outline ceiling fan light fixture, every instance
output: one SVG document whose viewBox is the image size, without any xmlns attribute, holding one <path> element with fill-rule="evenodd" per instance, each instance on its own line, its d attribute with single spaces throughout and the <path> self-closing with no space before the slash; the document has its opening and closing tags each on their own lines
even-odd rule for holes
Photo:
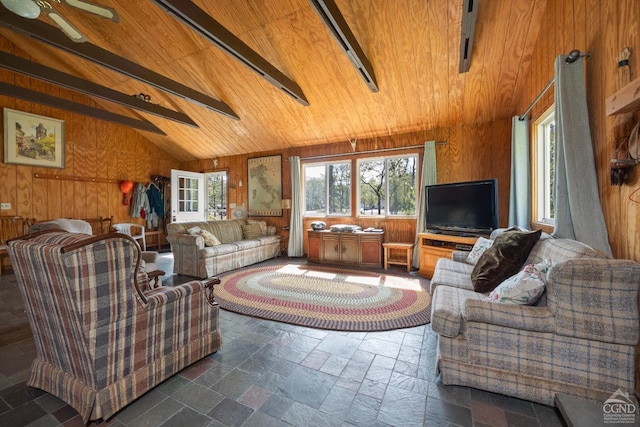
<svg viewBox="0 0 640 427">
<path fill-rule="evenodd" d="M 37 19 L 39 16 L 41 11 L 39 6 L 31 0 L 0 0 L 3 6 L 7 9 L 15 14 L 24 18 L 31 19 Z"/>
</svg>

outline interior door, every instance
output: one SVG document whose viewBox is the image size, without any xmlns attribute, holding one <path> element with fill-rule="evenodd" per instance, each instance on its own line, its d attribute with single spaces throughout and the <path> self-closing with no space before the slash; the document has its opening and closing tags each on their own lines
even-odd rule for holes
<svg viewBox="0 0 640 427">
<path fill-rule="evenodd" d="M 171 222 L 204 221 L 206 210 L 205 189 L 206 183 L 205 178 L 205 174 L 187 171 L 177 170 L 171 170 Z"/>
</svg>

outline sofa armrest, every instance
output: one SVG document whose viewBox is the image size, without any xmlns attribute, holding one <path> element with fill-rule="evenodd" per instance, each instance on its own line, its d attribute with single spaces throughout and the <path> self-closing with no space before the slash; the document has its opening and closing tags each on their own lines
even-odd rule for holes
<svg viewBox="0 0 640 427">
<path fill-rule="evenodd" d="M 476 322 L 485 323 L 517 329 L 539 332 L 553 333 L 555 329 L 554 317 L 547 307 L 538 307 L 508 304 L 492 302 L 484 300 L 468 300 L 465 306 L 464 318 L 468 322 Z"/>
<path fill-rule="evenodd" d="M 205 245 L 203 237 L 196 235 L 183 234 L 177 233 L 179 234 L 173 234 L 166 237 L 167 241 L 171 244 L 191 246 L 196 246 L 200 249 L 204 249 Z"/>
<path fill-rule="evenodd" d="M 455 251 L 451 253 L 451 258 L 453 261 L 462 262 L 466 262 L 466 259 L 469 253 L 469 251 Z"/>
</svg>

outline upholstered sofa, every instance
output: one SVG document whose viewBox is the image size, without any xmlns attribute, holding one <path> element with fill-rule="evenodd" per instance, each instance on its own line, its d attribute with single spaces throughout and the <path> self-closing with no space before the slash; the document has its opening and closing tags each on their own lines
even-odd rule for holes
<svg viewBox="0 0 640 427">
<path fill-rule="evenodd" d="M 632 261 L 608 259 L 597 251 L 577 241 L 547 237 L 537 241 L 524 264 L 538 264 L 545 260 L 550 263 L 544 283 L 545 294 L 533 305 L 520 305 L 489 301 L 486 294 L 474 292 L 471 277 L 474 266 L 466 263 L 467 252 L 455 252 L 452 259 L 441 258 L 437 263 L 430 287 L 433 298 L 432 329 L 439 334 L 437 368 L 442 375 L 443 383 L 473 387 L 554 406 L 554 394 L 561 393 L 601 401 L 607 399 L 618 389 L 632 394 L 634 388 L 634 353 L 639 336 L 638 289 L 640 282 L 640 265 Z"/>
<path fill-rule="evenodd" d="M 146 274 L 139 269 L 140 246 L 128 236 L 116 233 L 99 236 L 56 231 L 37 233 L 8 242 L 9 251 L 36 345 L 36 355 L 27 384 L 56 396 L 78 411 L 84 421 L 106 419 L 158 384 L 189 365 L 218 350 L 221 345 L 218 305 L 213 301 L 213 284 L 193 281 L 179 285 L 149 289 Z"/>
<path fill-rule="evenodd" d="M 174 257 L 174 273 L 202 278 L 212 277 L 218 274 L 250 265 L 279 256 L 281 252 L 281 238 L 276 233 L 276 227 L 268 226 L 263 221 L 231 220 L 215 220 L 211 221 L 176 223 L 167 224 L 167 240 L 170 244 Z M 200 233 L 201 229 L 215 236 L 214 242 L 205 242 L 205 238 Z M 256 232 L 259 227 L 260 231 Z"/>
</svg>

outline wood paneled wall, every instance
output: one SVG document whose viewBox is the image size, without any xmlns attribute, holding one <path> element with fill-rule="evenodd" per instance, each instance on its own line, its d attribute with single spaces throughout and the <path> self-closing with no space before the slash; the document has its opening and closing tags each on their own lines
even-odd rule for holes
<svg viewBox="0 0 640 427">
<path fill-rule="evenodd" d="M 4 150 L 0 150 L 0 202 L 11 204 L 11 209 L 0 211 L 0 215 L 18 215 L 39 221 L 57 218 L 92 218 L 113 216 L 115 222 L 143 222 L 139 219 L 132 220 L 129 215 L 129 206 L 122 206 L 122 194 L 119 189 L 119 182 L 126 179 L 136 182 L 149 183 L 151 175 L 170 176 L 170 169 L 178 167 L 179 162 L 165 152 L 159 149 L 137 132 L 127 127 L 0 95 L 0 106 L 63 120 L 65 124 L 65 169 L 39 168 L 4 163 Z M 0 80 L 9 83 L 95 107 L 95 103 L 89 97 L 36 80 L 0 70 Z M 57 175 L 65 179 L 49 179 L 35 178 L 34 174 Z M 0 37 L 3 50 L 12 52 L 15 47 Z M 72 177 L 97 180 L 97 182 L 73 181 Z M 4 141 L 4 128 L 1 134 Z"/>
<path fill-rule="evenodd" d="M 351 156 L 334 157 L 341 160 L 375 156 L 375 154 L 357 154 L 359 152 L 391 148 L 397 148 L 423 145 L 425 141 L 433 140 L 447 143 L 436 145 L 438 183 L 498 178 L 499 182 L 500 224 L 506 225 L 508 217 L 508 206 L 510 163 L 510 142 L 511 128 L 510 119 L 495 122 L 422 131 L 377 138 L 358 140 L 355 153 Z M 229 193 L 229 202 L 248 207 L 247 180 L 247 160 L 252 157 L 281 154 L 283 159 L 283 198 L 291 198 L 291 188 L 290 167 L 287 159 L 291 156 L 300 156 L 303 163 L 309 161 L 328 161 L 332 159 L 305 160 L 305 158 L 335 154 L 351 153 L 352 149 L 348 140 L 334 144 L 288 149 L 278 152 L 259 152 L 248 155 L 241 155 L 218 158 L 218 166 L 214 170 L 212 159 L 201 160 L 183 163 L 181 167 L 186 170 L 204 172 L 228 170 L 230 186 Z M 332 217 L 324 220 L 328 225 L 336 223 L 348 223 L 365 227 L 385 228 L 385 241 L 414 242 L 416 227 L 415 220 L 377 218 L 359 218 L 354 215 L 350 217 Z M 280 228 L 285 226 L 286 217 L 268 217 L 264 218 L 269 224 Z M 307 218 L 303 221 L 305 229 L 309 228 L 309 224 L 313 219 Z M 419 152 L 421 167 L 423 151 L 414 149 L 407 152 Z M 243 181 L 243 187 L 238 186 L 239 180 Z M 352 179 L 352 185 L 355 185 L 356 179 Z M 398 154 L 398 151 L 385 154 Z M 305 253 L 307 245 L 305 236 Z"/>
<path fill-rule="evenodd" d="M 632 51 L 631 63 L 632 79 L 640 78 L 640 0 L 549 0 L 533 55 L 531 72 L 526 77 L 525 89 L 519 97 L 519 112 L 524 111 L 554 74 L 554 58 L 558 55 L 577 49 L 592 54 L 585 62 L 585 80 L 587 91 L 588 105 L 600 195 L 608 233 L 614 257 L 640 261 L 640 197 L 634 192 L 640 188 L 640 166 L 632 170 L 628 184 L 619 187 L 610 185 L 609 159 L 614 148 L 613 131 L 614 117 L 605 116 L 605 99 L 616 91 L 617 55 L 625 47 L 630 47 Z M 538 118 L 553 102 L 553 91 L 549 91 L 532 111 L 532 119 Z M 640 345 L 636 357 L 636 383 L 635 392 L 640 395 Z M 640 114 L 636 114 L 636 119 L 640 119 Z"/>
<path fill-rule="evenodd" d="M 631 63 L 632 79 L 640 77 L 640 3 L 636 0 L 549 0 L 533 55 L 531 72 L 525 78 L 524 90 L 519 97 L 518 112 L 523 112 L 530 104 L 554 75 L 554 60 L 556 56 L 577 49 L 592 54 L 585 61 L 585 82 L 587 90 L 588 104 L 600 194 L 610 242 L 615 257 L 640 261 L 640 196 L 630 200 L 629 196 L 640 187 L 640 168 L 632 169 L 630 183 L 621 187 L 610 185 L 609 159 L 614 147 L 613 134 L 614 117 L 605 116 L 605 99 L 616 91 L 617 55 L 625 47 L 630 47 L 632 51 Z M 553 90 L 550 90 L 532 110 L 532 121 L 539 117 L 553 102 Z"/>
</svg>

